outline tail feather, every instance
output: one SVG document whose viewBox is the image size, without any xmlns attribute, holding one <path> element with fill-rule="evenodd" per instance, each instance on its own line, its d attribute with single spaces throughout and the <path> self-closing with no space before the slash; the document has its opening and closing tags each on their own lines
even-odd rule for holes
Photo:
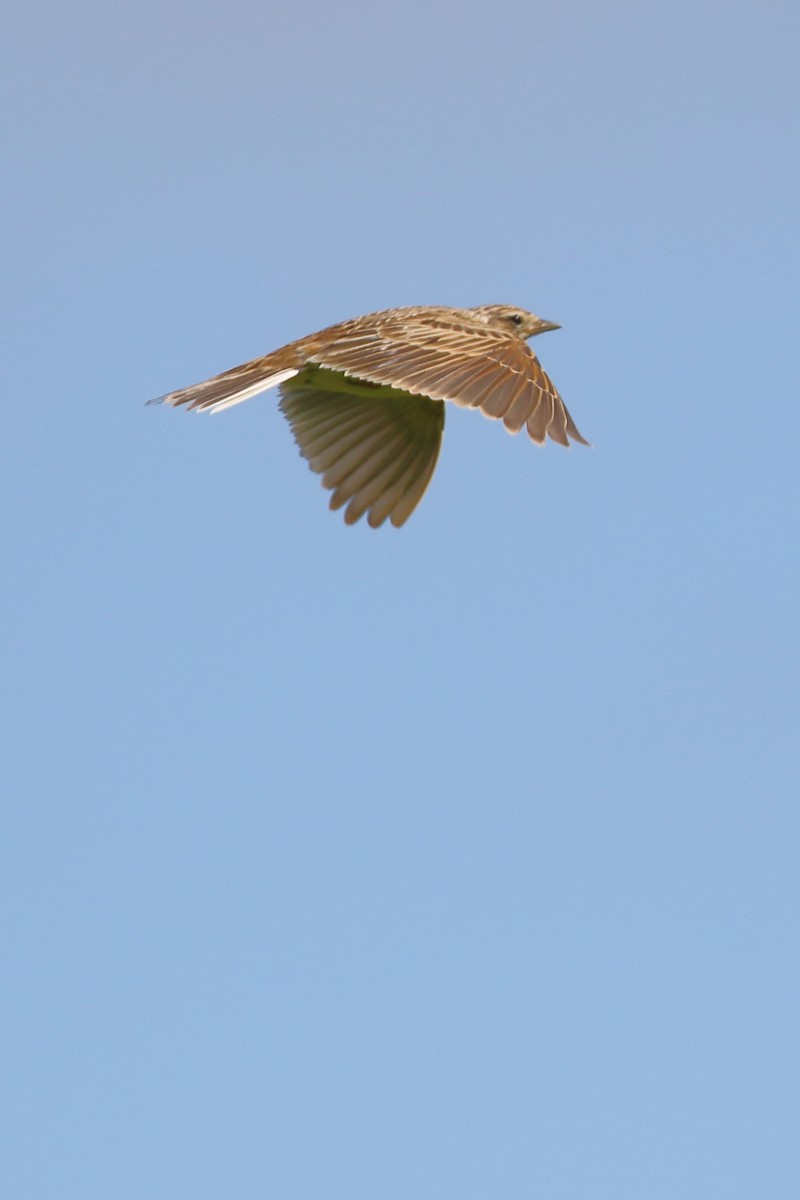
<svg viewBox="0 0 800 1200">
<path fill-rule="evenodd" d="M 168 393 L 149 401 L 149 405 L 163 403 L 175 407 L 184 406 L 188 408 L 214 412 L 220 412 L 284 382 L 298 374 L 300 368 L 296 366 L 277 369 L 270 361 L 271 355 L 238 366 L 200 383 Z"/>
</svg>

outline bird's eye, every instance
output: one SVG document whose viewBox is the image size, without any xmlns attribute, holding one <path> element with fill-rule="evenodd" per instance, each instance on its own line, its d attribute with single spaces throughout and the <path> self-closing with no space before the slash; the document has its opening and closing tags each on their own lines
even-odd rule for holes
<svg viewBox="0 0 800 1200">
<path fill-rule="evenodd" d="M 511 314 L 511 320 L 516 326 L 520 326 L 522 323 L 522 317 L 519 313 Z"/>
</svg>

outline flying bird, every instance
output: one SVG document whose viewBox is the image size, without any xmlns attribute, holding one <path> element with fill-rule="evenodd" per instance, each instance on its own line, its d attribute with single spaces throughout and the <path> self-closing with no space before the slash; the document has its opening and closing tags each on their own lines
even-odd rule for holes
<svg viewBox="0 0 800 1200">
<path fill-rule="evenodd" d="M 566 447 L 573 441 L 588 445 L 526 339 L 560 327 L 519 308 L 503 305 L 486 305 L 467 309 L 432 306 L 397 308 L 344 321 L 195 385 L 161 396 L 150 402 L 217 412 L 278 386 L 281 409 L 288 420 L 302 456 L 332 492 L 330 508 L 345 507 L 344 520 L 352 525 L 366 513 L 369 526 L 378 527 L 388 518 L 396 528 L 403 525 L 419 503 L 431 479 L 439 455 L 445 420 L 445 402 L 480 410 L 487 417 L 501 419 L 508 431 L 516 435 L 524 426 L 532 440 L 542 446 L 548 437 Z"/>
</svg>

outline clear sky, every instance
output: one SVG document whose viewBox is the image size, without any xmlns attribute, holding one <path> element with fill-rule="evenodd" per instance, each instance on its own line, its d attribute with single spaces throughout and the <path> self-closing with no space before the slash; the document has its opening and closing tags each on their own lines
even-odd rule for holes
<svg viewBox="0 0 800 1200">
<path fill-rule="evenodd" d="M 17 1200 L 740 1200 L 800 1196 L 799 741 L 798 73 L 800 22 L 795 3 L 410 0 L 402 5 L 272 3 L 17 4 L 3 15 L 2 409 L 3 611 L 2 958 L 2 1194 Z M 450 409 L 440 465 L 423 503 L 404 529 L 346 528 L 297 451 L 271 393 L 215 418 L 144 406 L 146 401 L 349 316 L 395 305 L 517 303 L 563 325 L 535 345 L 592 448 L 538 448 L 474 413 Z"/>
</svg>

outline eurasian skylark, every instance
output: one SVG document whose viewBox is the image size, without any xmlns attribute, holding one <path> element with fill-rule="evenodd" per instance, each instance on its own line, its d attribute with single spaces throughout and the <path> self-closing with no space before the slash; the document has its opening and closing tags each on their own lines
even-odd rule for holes
<svg viewBox="0 0 800 1200">
<path fill-rule="evenodd" d="M 542 445 L 548 436 L 562 445 L 584 441 L 552 382 L 527 344 L 527 339 L 560 326 L 512 306 L 487 305 L 466 309 L 430 306 L 393 309 L 342 322 L 193 386 L 166 394 L 152 402 L 218 412 L 277 385 L 281 397 L 279 406 L 289 422 L 301 453 L 331 492 L 330 508 L 346 506 L 345 521 L 351 525 L 366 513 L 369 525 L 376 528 L 388 518 L 398 528 L 407 520 L 420 501 L 432 477 L 441 446 L 446 401 L 479 410 L 488 417 L 500 419 L 513 435 L 525 426 L 532 441 Z"/>
</svg>

